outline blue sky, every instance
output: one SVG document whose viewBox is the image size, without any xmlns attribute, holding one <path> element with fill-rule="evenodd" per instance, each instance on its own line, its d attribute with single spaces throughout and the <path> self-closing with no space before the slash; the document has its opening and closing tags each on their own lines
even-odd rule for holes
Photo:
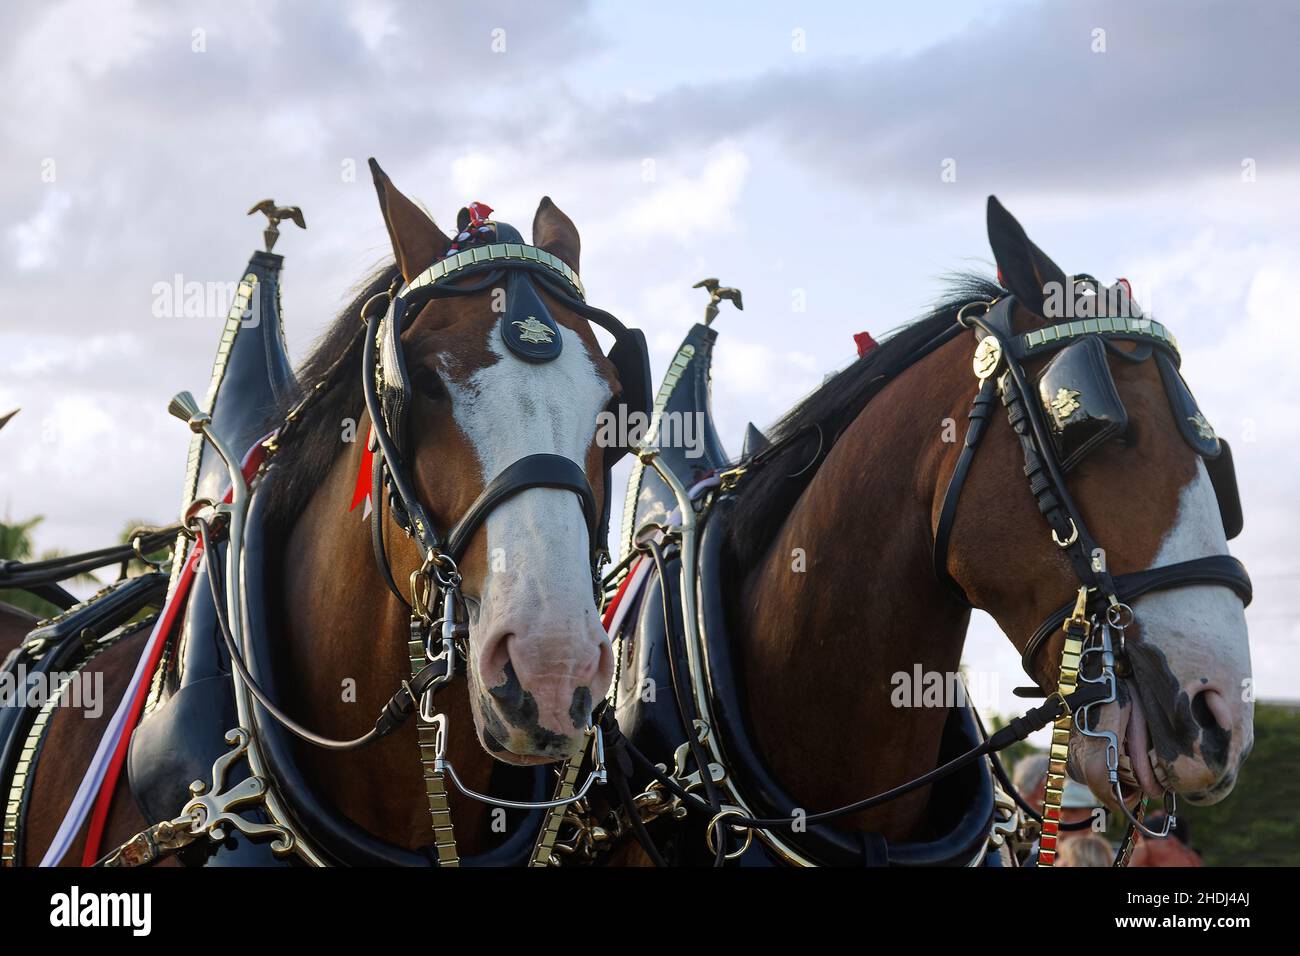
<svg viewBox="0 0 1300 956">
<path fill-rule="evenodd" d="M 583 233 L 583 277 L 594 302 L 647 329 L 658 373 L 703 305 L 692 282 L 711 274 L 745 290 L 746 312 L 722 316 L 714 395 L 725 442 L 737 449 L 746 420 L 767 423 L 853 355 L 853 332 L 880 333 L 922 312 L 951 270 L 988 268 L 984 198 L 995 192 L 1065 269 L 1134 280 L 1142 303 L 1180 335 L 1187 375 L 1211 421 L 1234 444 L 1248 526 L 1233 548 L 1255 575 L 1257 598 L 1249 613 L 1256 676 L 1262 695 L 1300 697 L 1299 625 L 1286 599 L 1300 580 L 1292 475 L 1300 471 L 1300 368 L 1291 313 L 1300 211 L 1300 70 L 1288 45 L 1300 32 L 1300 9 L 1272 2 L 821 4 L 795 12 L 789 3 L 209 4 L 161 7 L 123 2 L 15 3 L 0 11 L 0 275 L 7 301 L 0 323 L 0 410 L 24 406 L 2 435 L 0 514 L 45 514 L 40 546 L 97 547 L 133 518 L 169 520 L 179 499 L 187 436 L 162 410 L 176 389 L 204 390 L 222 316 L 155 317 L 152 289 L 173 279 L 229 283 L 261 236 L 243 211 L 265 195 L 304 206 L 310 231 L 281 238 L 288 341 L 299 358 L 335 315 L 350 286 L 389 250 L 363 163 L 371 154 L 446 227 L 464 202 L 483 199 L 525 230 L 541 195 L 550 194 Z M 982 620 L 968 642 L 968 665 L 1004 675 L 999 696 L 1009 711 L 1018 667 L 1006 638 Z M 944 162 L 955 161 L 956 181 L 940 179 Z"/>
</svg>

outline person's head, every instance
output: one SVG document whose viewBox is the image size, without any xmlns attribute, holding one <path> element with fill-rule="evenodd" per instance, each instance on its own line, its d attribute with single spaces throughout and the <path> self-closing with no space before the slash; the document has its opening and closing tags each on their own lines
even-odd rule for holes
<svg viewBox="0 0 1300 956">
<path fill-rule="evenodd" d="M 1084 833 L 1066 841 L 1062 841 L 1055 865 L 1070 867 L 1112 867 L 1114 853 L 1109 843 L 1100 835 L 1093 833 Z"/>
<path fill-rule="evenodd" d="M 1067 777 L 1062 795 L 1061 818 L 1064 823 L 1073 824 L 1084 822 L 1094 817 L 1100 803 L 1087 786 Z M 1062 839 L 1069 839 L 1087 831 L 1071 831 L 1062 832 Z"/>
</svg>

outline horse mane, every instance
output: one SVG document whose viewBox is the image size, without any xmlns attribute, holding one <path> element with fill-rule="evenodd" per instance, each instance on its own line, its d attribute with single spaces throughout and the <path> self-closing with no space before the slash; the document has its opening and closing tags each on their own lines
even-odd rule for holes
<svg viewBox="0 0 1300 956">
<path fill-rule="evenodd" d="M 361 309 L 370 298 L 385 291 L 400 274 L 395 261 L 382 264 L 356 285 L 354 297 L 320 338 L 297 372 L 294 390 L 269 411 L 265 431 L 281 426 L 292 406 L 321 383 L 320 393 L 303 411 L 292 432 L 274 455 L 277 478 L 267 489 L 266 519 L 273 534 L 286 535 L 339 453 L 344 418 L 360 423 L 364 402 L 359 385 L 364 338 L 360 317 Z M 365 434 L 358 434 L 355 440 L 365 441 Z"/>
<path fill-rule="evenodd" d="M 1007 293 L 999 284 L 976 273 L 959 273 L 949 277 L 944 295 L 927 314 L 893 331 L 872 350 L 829 378 L 769 429 L 772 450 L 744 481 L 729 523 L 728 536 L 731 554 L 740 568 L 749 569 L 756 565 L 841 434 L 885 385 L 946 341 L 945 332 L 955 328 L 956 314 L 963 305 L 976 300 L 990 301 Z"/>
</svg>

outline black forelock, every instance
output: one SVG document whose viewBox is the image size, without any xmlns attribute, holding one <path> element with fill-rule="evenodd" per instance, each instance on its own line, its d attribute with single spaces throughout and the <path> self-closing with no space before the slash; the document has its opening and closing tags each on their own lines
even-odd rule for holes
<svg viewBox="0 0 1300 956">
<path fill-rule="evenodd" d="M 345 418 L 359 424 L 364 406 L 360 377 L 364 327 L 359 316 L 366 301 L 390 288 L 400 274 L 395 261 L 380 266 L 357 284 L 354 296 L 316 344 L 296 374 L 296 390 L 269 413 L 265 431 L 279 427 L 296 401 L 323 382 L 319 394 L 305 409 L 290 438 L 281 445 L 274 458 L 278 478 L 268 486 L 267 524 L 276 535 L 286 535 L 340 453 Z M 364 441 L 366 436 L 360 433 L 355 440 Z"/>
</svg>

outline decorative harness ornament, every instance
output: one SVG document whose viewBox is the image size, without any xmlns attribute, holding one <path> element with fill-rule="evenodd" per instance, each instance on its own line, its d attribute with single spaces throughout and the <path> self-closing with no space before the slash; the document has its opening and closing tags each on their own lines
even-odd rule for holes
<svg viewBox="0 0 1300 956">
<path fill-rule="evenodd" d="M 1072 416 L 1081 406 L 1078 400 L 1081 393 L 1076 390 L 1071 390 L 1063 387 L 1058 389 L 1055 398 L 1050 402 L 1050 406 L 1056 418 L 1057 422 L 1062 424 Z"/>
<path fill-rule="evenodd" d="M 524 321 L 515 321 L 510 324 L 519 329 L 521 340 L 528 343 L 549 344 L 553 341 L 554 334 L 550 328 L 537 320 L 535 316 L 530 316 Z"/>
</svg>

